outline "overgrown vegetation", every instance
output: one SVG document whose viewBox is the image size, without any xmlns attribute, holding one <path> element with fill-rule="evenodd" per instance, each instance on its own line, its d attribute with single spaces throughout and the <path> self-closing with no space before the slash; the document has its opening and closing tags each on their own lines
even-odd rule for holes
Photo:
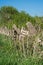
<svg viewBox="0 0 43 65">
<path fill-rule="evenodd" d="M 35 57 L 29 56 L 25 58 L 24 56 L 21 56 L 21 54 L 15 47 L 13 42 L 10 37 L 7 37 L 3 35 L 0 35 L 0 65 L 43 65 L 43 59 L 41 59 L 37 57 Z"/>
<path fill-rule="evenodd" d="M 0 8 L 0 26 L 4 26 L 4 25 L 7 26 L 8 28 L 12 28 L 12 25 L 15 24 L 17 25 L 17 27 L 21 28 L 22 26 L 25 26 L 26 22 L 30 21 L 35 26 L 37 27 L 37 26 L 40 26 L 41 29 L 43 29 L 43 17 L 38 17 L 38 16 L 35 16 L 35 17 L 30 16 L 28 13 L 26 13 L 25 11 L 21 11 L 20 13 L 16 8 L 10 7 L 9 6 L 5 6 Z M 38 25 L 36 26 L 36 25 Z"/>
<path fill-rule="evenodd" d="M 1 7 L 0 10 L 0 27 L 6 26 L 8 29 L 12 29 L 13 24 L 16 24 L 17 27 L 21 29 L 22 26 L 26 27 L 26 22 L 31 22 L 36 29 L 38 33 L 34 36 L 32 36 L 28 37 L 28 36 L 23 39 L 24 40 L 19 41 L 18 39 L 16 40 L 13 39 L 12 41 L 12 37 L 3 35 L 0 34 L 0 65 L 43 65 L 43 55 L 40 55 L 43 53 L 41 53 L 43 50 L 43 45 L 40 44 L 40 42 L 39 42 L 36 40 L 40 38 L 41 39 L 41 44 L 42 42 L 43 44 L 43 35 L 42 37 L 43 33 L 42 35 L 43 27 L 43 17 L 34 16 L 34 17 L 31 16 L 27 13 L 23 11 L 20 12 L 15 8 L 8 6 L 9 7 L 5 6 L 3 7 Z M 39 30 L 40 28 L 40 32 Z"/>
</svg>

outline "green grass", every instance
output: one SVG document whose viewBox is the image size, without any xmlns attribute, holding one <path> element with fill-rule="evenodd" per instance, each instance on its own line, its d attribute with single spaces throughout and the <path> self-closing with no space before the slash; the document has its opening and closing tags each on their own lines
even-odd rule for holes
<svg viewBox="0 0 43 65">
<path fill-rule="evenodd" d="M 21 57 L 20 53 L 18 53 L 14 46 L 14 44 L 10 37 L 4 36 L 5 35 L 0 35 L 0 65 L 43 65 L 43 59 L 39 59 L 36 57 L 37 58 L 29 57 L 27 58 Z"/>
</svg>

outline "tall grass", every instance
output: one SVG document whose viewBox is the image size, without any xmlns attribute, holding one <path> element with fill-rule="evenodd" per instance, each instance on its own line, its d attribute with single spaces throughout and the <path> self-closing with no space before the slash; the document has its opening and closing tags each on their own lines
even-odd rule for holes
<svg viewBox="0 0 43 65">
<path fill-rule="evenodd" d="M 25 58 L 24 56 L 21 56 L 21 54 L 18 50 L 17 52 L 17 49 L 15 49 L 14 43 L 11 38 L 3 35 L 0 35 L 0 65 L 43 65 L 43 59 L 40 59 L 36 57 L 33 58 L 32 56 L 29 56 Z"/>
</svg>

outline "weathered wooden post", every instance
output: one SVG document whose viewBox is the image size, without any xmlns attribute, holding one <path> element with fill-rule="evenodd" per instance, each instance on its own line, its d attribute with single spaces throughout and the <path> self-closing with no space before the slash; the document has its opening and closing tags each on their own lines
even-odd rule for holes
<svg viewBox="0 0 43 65">
<path fill-rule="evenodd" d="M 29 52 L 28 46 L 28 42 L 29 44 L 28 39 L 28 35 L 27 37 L 27 56 L 28 54 L 28 50 Z"/>
</svg>

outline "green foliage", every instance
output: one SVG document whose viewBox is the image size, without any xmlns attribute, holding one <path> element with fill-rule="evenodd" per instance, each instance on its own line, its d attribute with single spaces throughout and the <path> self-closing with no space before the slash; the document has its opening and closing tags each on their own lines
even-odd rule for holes
<svg viewBox="0 0 43 65">
<path fill-rule="evenodd" d="M 30 54 L 31 54 L 32 54 L 33 46 L 32 47 L 34 40 L 33 42 L 34 38 L 34 36 L 32 39 L 32 37 L 28 39 L 28 40 L 29 53 L 31 53 L 29 54 L 27 54 L 31 56 L 27 56 L 25 59 L 24 56 L 20 53 L 19 49 L 17 49 L 16 50 L 15 45 L 16 42 L 18 48 L 18 44 L 19 42 L 18 41 L 14 42 L 13 42 L 11 38 L 3 35 L 0 35 L 0 65 L 43 65 L 43 59 L 39 59 L 38 57 L 34 57 L 34 59 Z M 8 29 L 11 29 L 13 25 L 13 24 L 17 24 L 15 25 L 20 28 L 23 26 L 25 27 L 26 26 L 26 22 L 28 22 L 28 21 L 32 23 L 36 28 L 37 26 L 36 30 L 37 29 L 40 27 L 42 30 L 43 28 L 43 17 L 39 17 L 37 16 L 33 17 L 26 13 L 27 12 L 22 11 L 20 12 L 15 8 L 8 6 L 3 6 L 5 7 L 1 7 L 0 10 L 0 26 L 7 26 Z M 25 47 L 26 47 L 27 39 L 25 41 Z M 43 47 L 41 46 L 40 46 L 42 50 L 43 50 Z M 25 48 L 25 52 L 27 49 L 27 48 Z M 43 40 L 43 37 L 40 38 Z M 31 48 L 31 49 L 30 50 L 30 48 Z"/>
<path fill-rule="evenodd" d="M 14 43 L 11 38 L 3 35 L 0 35 L 0 65 L 43 65 L 43 59 L 42 59 L 35 57 L 29 56 L 25 58 L 22 56 L 21 58 L 21 53 L 16 50 L 14 44 Z M 16 43 L 17 43 L 17 42 L 16 41 Z"/>
<path fill-rule="evenodd" d="M 39 17 L 37 16 L 33 17 L 29 15 L 29 14 L 24 11 L 19 12 L 17 9 L 9 6 L 4 6 L 0 8 L 0 26 L 3 26 L 4 25 L 8 27 L 8 28 L 12 28 L 13 24 L 16 24 L 17 26 L 17 27 L 21 28 L 21 27 L 26 25 L 26 21 L 27 23 L 28 21 L 32 23 L 34 26 L 37 25 L 41 27 L 42 30 L 43 28 L 43 17 Z"/>
</svg>

